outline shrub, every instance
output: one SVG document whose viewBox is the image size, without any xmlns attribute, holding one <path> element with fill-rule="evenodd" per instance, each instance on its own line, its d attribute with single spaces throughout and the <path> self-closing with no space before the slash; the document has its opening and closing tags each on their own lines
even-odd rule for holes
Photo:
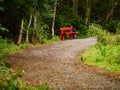
<svg viewBox="0 0 120 90">
<path fill-rule="evenodd" d="M 105 45 L 112 44 L 117 44 L 117 40 L 116 42 L 117 38 L 116 35 L 112 34 L 106 30 L 103 29 L 100 25 L 92 24 L 89 26 L 88 32 L 87 30 L 87 35 L 90 36 L 97 36 L 99 42 L 100 42 Z"/>
<path fill-rule="evenodd" d="M 0 65 L 0 90 L 15 90 L 22 87 L 22 83 L 21 82 L 18 78 L 16 74 L 10 69 L 2 65 Z"/>
<path fill-rule="evenodd" d="M 119 46 L 120 44 L 120 34 L 117 34 L 116 37 L 116 41 Z"/>
<path fill-rule="evenodd" d="M 93 65 L 94 65 L 104 68 L 115 71 L 118 71 L 119 73 L 120 69 L 120 44 L 119 46 L 120 42 L 120 34 L 117 33 L 116 35 L 114 34 L 110 34 L 112 33 L 108 32 L 105 30 L 100 26 L 95 24 L 91 24 L 89 27 L 87 35 L 90 36 L 97 36 L 98 40 L 97 44 L 93 46 L 88 50 L 81 56 L 81 60 L 88 64 Z"/>
</svg>

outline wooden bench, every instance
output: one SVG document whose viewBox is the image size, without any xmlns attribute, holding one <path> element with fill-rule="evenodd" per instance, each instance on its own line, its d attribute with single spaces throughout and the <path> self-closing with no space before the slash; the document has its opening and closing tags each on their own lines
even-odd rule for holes
<svg viewBox="0 0 120 90">
<path fill-rule="evenodd" d="M 73 28 L 71 27 L 61 27 L 60 30 L 60 39 L 63 40 L 65 39 L 63 38 L 67 35 L 69 35 L 70 39 L 75 39 L 73 38 L 74 36 L 75 35 L 79 33 L 77 32 L 73 32 Z"/>
</svg>

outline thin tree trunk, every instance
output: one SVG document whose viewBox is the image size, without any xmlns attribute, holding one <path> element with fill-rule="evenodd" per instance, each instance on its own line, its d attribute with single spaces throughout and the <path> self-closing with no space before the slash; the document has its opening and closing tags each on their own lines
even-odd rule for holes
<svg viewBox="0 0 120 90">
<path fill-rule="evenodd" d="M 79 0 L 73 0 L 73 12 L 75 19 L 78 15 L 78 4 Z"/>
<path fill-rule="evenodd" d="M 33 20 L 34 18 L 33 27 L 33 33 L 32 38 L 32 42 L 35 43 L 36 39 L 36 32 L 37 20 L 37 16 L 36 11 L 34 16 Z"/>
<path fill-rule="evenodd" d="M 22 38 L 22 34 L 24 22 L 24 19 L 21 19 L 19 30 L 18 38 L 17 41 L 17 45 L 21 44 Z"/>
<path fill-rule="evenodd" d="M 32 15 L 30 15 L 29 22 L 27 29 L 26 36 L 26 41 L 25 41 L 28 45 L 29 41 L 29 31 L 32 19 Z"/>
<path fill-rule="evenodd" d="M 85 20 L 85 24 L 88 25 L 90 18 L 90 11 L 91 7 L 90 9 L 91 5 L 91 1 L 90 0 L 86 0 L 86 15 Z"/>
<path fill-rule="evenodd" d="M 55 24 L 56 12 L 57 4 L 57 0 L 55 0 L 54 8 L 53 12 L 53 16 L 52 29 L 52 38 L 54 38 L 54 28 Z"/>
<path fill-rule="evenodd" d="M 107 13 L 106 18 L 104 22 L 105 23 L 109 23 L 112 19 L 112 15 L 113 17 L 114 10 L 118 3 L 119 2 L 115 0 L 111 0 L 110 2 L 111 6 L 110 4 L 110 9 Z"/>
</svg>

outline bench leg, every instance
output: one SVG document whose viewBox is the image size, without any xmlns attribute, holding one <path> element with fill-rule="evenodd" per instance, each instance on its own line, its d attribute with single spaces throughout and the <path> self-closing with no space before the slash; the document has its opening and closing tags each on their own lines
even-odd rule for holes
<svg viewBox="0 0 120 90">
<path fill-rule="evenodd" d="M 70 39 L 73 39 L 73 34 L 70 34 Z"/>
<path fill-rule="evenodd" d="M 60 35 L 60 39 L 63 40 L 64 40 L 64 35 Z"/>
</svg>

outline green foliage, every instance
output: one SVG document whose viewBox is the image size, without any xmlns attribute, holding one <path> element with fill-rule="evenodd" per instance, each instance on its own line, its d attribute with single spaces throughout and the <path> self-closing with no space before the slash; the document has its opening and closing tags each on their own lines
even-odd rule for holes
<svg viewBox="0 0 120 90">
<path fill-rule="evenodd" d="M 119 26 L 120 21 L 118 20 L 112 20 L 110 23 L 106 24 L 106 28 L 112 33 L 117 33 L 118 29 L 120 29 L 120 24 Z"/>
<path fill-rule="evenodd" d="M 48 88 L 49 88 L 47 83 L 44 83 L 40 85 L 35 87 L 31 86 L 28 86 L 20 80 L 18 76 L 20 75 L 17 74 L 12 70 L 2 65 L 0 65 L 0 90 L 48 90 Z M 20 74 L 22 69 L 19 69 L 19 74 Z"/>
<path fill-rule="evenodd" d="M 17 89 L 22 87 L 22 83 L 21 82 L 17 77 L 17 76 L 12 70 L 7 67 L 10 67 L 12 65 L 9 63 L 4 64 L 2 60 L 3 60 L 3 55 L 8 54 L 10 54 L 19 49 L 17 46 L 12 43 L 8 43 L 7 40 L 3 40 L 0 36 L 0 90 L 17 90 Z"/>
<path fill-rule="evenodd" d="M 13 2 L 16 6 L 16 9 L 14 9 L 15 11 L 19 16 L 19 17 L 23 17 L 22 18 L 27 16 L 28 15 L 33 14 L 35 12 L 36 8 L 36 7 L 38 3 L 37 2 L 39 1 L 37 0 L 13 0 Z"/>
<path fill-rule="evenodd" d="M 0 7 L 0 11 L 3 11 L 4 10 L 3 7 Z"/>
<path fill-rule="evenodd" d="M 46 44 L 50 44 L 60 40 L 60 37 L 56 36 L 55 37 L 49 40 L 46 40 L 45 42 Z"/>
<path fill-rule="evenodd" d="M 8 29 L 7 29 L 3 27 L 2 26 L 0 23 L 0 31 L 4 31 L 8 32 Z"/>
<path fill-rule="evenodd" d="M 95 24 L 93 24 L 89 26 L 89 29 L 87 34 L 90 36 L 97 36 L 98 40 L 98 43 L 95 45 L 91 47 L 81 56 L 81 60 L 85 62 L 87 64 L 98 66 L 102 68 L 104 68 L 111 71 L 115 71 L 119 72 L 120 70 L 120 45 L 119 46 L 120 42 L 120 34 L 116 34 L 116 35 L 110 33 L 105 30 L 102 29 L 102 27 Z"/>
<path fill-rule="evenodd" d="M 67 17 L 64 15 L 59 15 L 57 18 L 56 22 L 59 28 L 60 27 L 67 27 L 73 25 L 73 26 L 76 30 L 76 31 L 80 33 L 76 36 L 80 38 L 82 37 L 85 37 L 86 35 L 87 30 L 86 32 L 87 29 L 86 26 L 84 22 L 84 19 L 81 17 L 74 18 L 68 17 Z M 59 29 L 55 32 L 58 32 L 59 35 Z"/>
<path fill-rule="evenodd" d="M 5 0 L 0 0 L 0 2 L 3 2 Z"/>
<path fill-rule="evenodd" d="M 116 37 L 116 42 L 119 46 L 120 44 L 120 34 L 117 34 Z"/>
<path fill-rule="evenodd" d="M 85 24 L 84 19 L 81 17 L 75 17 L 77 18 L 72 18 L 71 21 L 71 23 L 76 29 L 82 33 L 84 32 L 84 35 L 86 31 L 85 30 L 86 25 Z"/>
<path fill-rule="evenodd" d="M 8 42 L 7 40 L 3 40 L 0 36 L 0 56 L 2 56 L 6 54 L 11 54 L 15 52 L 16 51 L 20 51 L 21 49 L 28 48 L 30 46 L 27 44 L 22 44 L 19 46 L 16 45 L 12 42 Z"/>
<path fill-rule="evenodd" d="M 120 56 L 119 58 L 120 54 L 120 45 L 108 45 L 104 46 L 103 44 L 99 43 L 98 43 L 94 46 L 93 46 L 82 55 L 82 60 L 86 63 L 92 65 L 98 66 L 102 68 L 109 69 L 107 70 L 115 71 L 119 72 L 120 70 Z"/>
<path fill-rule="evenodd" d="M 0 11 L 3 11 L 4 9 L 4 8 L 0 6 Z M 0 0 L 0 3 L 4 1 L 5 0 Z"/>
<path fill-rule="evenodd" d="M 16 47 L 15 45 L 11 43 L 11 44 L 6 41 L 8 40 L 3 40 L 0 36 L 0 63 L 2 63 L 3 57 L 3 55 L 10 53 L 13 53 L 17 48 L 16 49 L 17 45 Z"/>
<path fill-rule="evenodd" d="M 71 20 L 70 19 L 65 17 L 65 15 L 60 15 L 57 17 L 57 21 L 59 22 L 57 22 L 59 27 L 64 27 L 72 25 L 71 24 Z"/>
<path fill-rule="evenodd" d="M 0 90 L 17 90 L 22 87 L 22 83 L 21 82 L 18 78 L 16 74 L 10 69 L 2 65 L 0 65 Z"/>
<path fill-rule="evenodd" d="M 44 24 L 42 25 L 38 24 L 40 25 L 37 25 L 37 30 L 36 35 L 37 33 L 36 37 L 37 35 L 37 39 L 39 43 L 45 43 L 45 42 L 48 38 L 48 34 L 49 36 L 48 32 L 47 34 L 48 26 Z"/>
<path fill-rule="evenodd" d="M 29 44 L 21 44 L 18 46 L 17 47 L 19 50 L 27 48 L 31 47 L 30 46 Z"/>
<path fill-rule="evenodd" d="M 3 63 L 3 55 L 7 54 L 11 54 L 17 52 L 15 51 L 20 51 L 22 49 L 27 48 L 30 46 L 26 44 L 22 44 L 18 46 L 13 43 L 11 43 L 6 40 L 3 40 L 0 36 L 0 90 L 48 90 L 48 84 L 46 83 L 39 85 L 41 86 L 34 87 L 25 85 L 19 78 L 20 77 L 21 77 L 23 70 L 23 68 L 22 67 L 18 69 L 18 72 L 14 72 L 14 71 L 10 69 L 11 65 L 10 63 Z"/>
<path fill-rule="evenodd" d="M 49 87 L 47 83 L 44 83 L 36 87 L 28 87 L 28 89 L 26 90 L 49 90 Z"/>
<path fill-rule="evenodd" d="M 38 21 L 41 21 L 41 24 L 46 23 L 49 28 L 51 28 L 53 19 L 53 9 L 55 0 L 15 0 L 7 1 L 9 0 L 0 0 L 2 7 L 4 7 L 4 12 L 1 12 L 0 17 L 1 15 L 0 21 L 4 27 L 9 29 L 9 33 L 8 34 L 4 33 L 0 34 L 4 36 L 5 34 L 5 37 L 16 38 L 19 32 L 20 20 L 22 18 L 24 18 L 24 20 L 29 21 L 29 16 L 32 15 L 34 16 L 35 12 L 39 12 L 39 15 L 36 16 L 38 17 L 37 23 L 37 24 L 39 23 Z M 76 5 L 75 4 L 78 17 L 74 17 L 73 7 L 73 3 L 74 4 L 72 0 L 58 0 L 57 5 L 57 9 L 55 23 L 55 34 L 59 35 L 59 28 L 63 26 L 67 26 L 72 24 L 80 34 L 79 37 L 84 36 L 82 35 L 87 33 L 86 32 L 87 26 L 85 26 L 86 10 L 86 0 L 80 0 Z M 119 0 L 109 0 L 108 2 L 105 0 L 101 0 L 101 2 L 98 0 L 93 0 L 89 2 L 90 8 L 90 14 L 88 23 L 89 22 L 95 22 L 100 24 L 104 26 L 110 30 L 108 31 L 116 31 L 116 25 L 118 25 L 120 17 L 120 12 L 119 7 L 120 9 L 120 4 Z M 49 37 L 51 32 L 51 30 L 47 28 L 46 32 L 49 32 Z M 116 6 L 113 10 L 113 12 L 110 11 L 112 11 L 112 7 L 116 2 Z M 25 36 L 21 39 L 25 40 Z M 33 26 L 33 19 L 32 22 L 31 26 Z M 107 22 L 105 22 L 107 18 L 108 18 Z M 114 3 L 111 5 L 112 1 Z M 40 42 L 44 42 L 44 39 L 43 41 Z M 41 18 L 42 19 L 38 19 L 39 18 Z M 4 1 L 4 5 L 3 2 L 3 1 Z M 77 7 L 78 4 L 78 9 Z"/>
<path fill-rule="evenodd" d="M 98 38 L 98 42 L 100 42 L 105 45 L 110 44 L 117 44 L 118 43 L 117 40 L 119 39 L 116 39 L 120 37 L 118 35 L 118 37 L 115 35 L 111 33 L 106 30 L 103 29 L 100 25 L 92 24 L 89 26 L 88 32 L 87 30 L 87 35 L 90 36 L 96 36 Z"/>
<path fill-rule="evenodd" d="M 91 24 L 89 27 L 88 31 L 87 29 L 87 35 L 90 36 L 95 36 L 102 35 L 104 32 L 101 26 L 96 24 Z"/>
</svg>

